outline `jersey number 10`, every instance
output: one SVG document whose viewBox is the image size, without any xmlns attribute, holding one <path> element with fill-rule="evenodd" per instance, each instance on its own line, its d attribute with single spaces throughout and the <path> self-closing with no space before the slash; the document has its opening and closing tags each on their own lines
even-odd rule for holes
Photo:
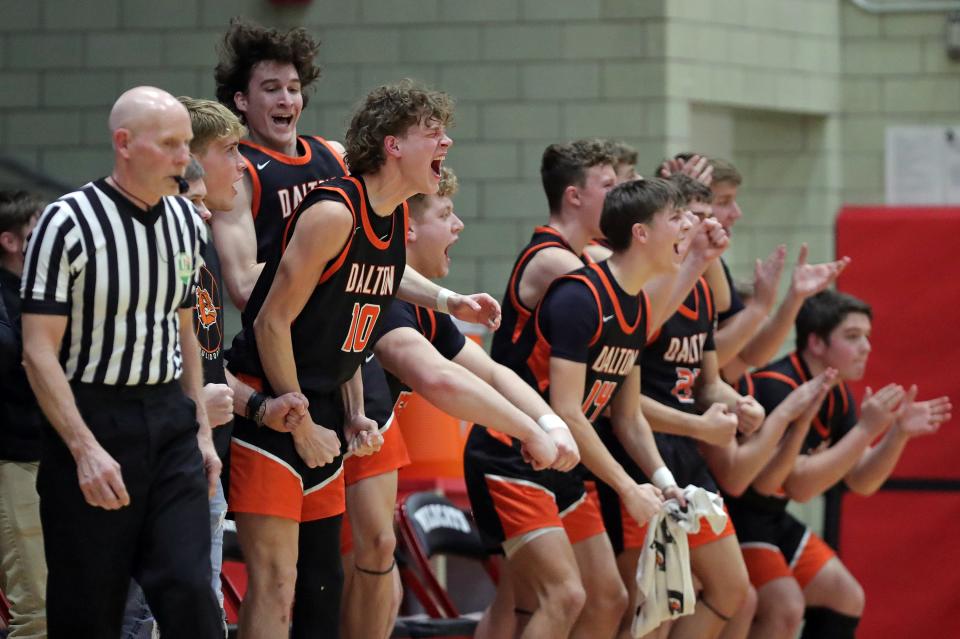
<svg viewBox="0 0 960 639">
<path fill-rule="evenodd" d="M 351 324 L 345 340 L 341 348 L 343 352 L 361 352 L 365 350 L 380 313 L 380 306 L 375 304 L 364 304 L 354 303 L 353 307 Z"/>
</svg>

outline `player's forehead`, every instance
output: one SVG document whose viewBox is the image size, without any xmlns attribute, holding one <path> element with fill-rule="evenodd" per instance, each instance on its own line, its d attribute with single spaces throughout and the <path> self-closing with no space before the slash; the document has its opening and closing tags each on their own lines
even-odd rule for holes
<svg viewBox="0 0 960 639">
<path fill-rule="evenodd" d="M 850 312 L 845 315 L 835 330 L 843 332 L 848 331 L 858 331 L 869 332 L 871 328 L 872 324 L 870 317 L 863 313 L 855 312 Z"/>
<path fill-rule="evenodd" d="M 292 63 L 273 60 L 263 60 L 254 64 L 251 69 L 250 84 L 251 88 L 270 83 L 300 83 L 300 78 L 296 68 Z"/>
<path fill-rule="evenodd" d="M 598 164 L 593 166 L 587 167 L 585 174 L 587 181 L 601 182 L 618 179 L 614 166 L 610 164 Z"/>
</svg>

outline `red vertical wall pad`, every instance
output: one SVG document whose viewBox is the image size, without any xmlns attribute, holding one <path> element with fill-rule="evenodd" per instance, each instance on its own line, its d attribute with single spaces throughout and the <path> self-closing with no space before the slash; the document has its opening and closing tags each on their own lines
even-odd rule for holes
<svg viewBox="0 0 960 639">
<path fill-rule="evenodd" d="M 842 560 L 863 585 L 866 592 L 866 609 L 856 636 L 868 639 L 935 638 L 960 638 L 960 546 L 955 539 L 960 516 L 960 492 L 942 492 L 881 491 L 869 497 L 862 497 L 848 493 L 844 496 L 840 547 Z"/>
<path fill-rule="evenodd" d="M 872 350 L 864 382 L 853 387 L 859 398 L 864 386 L 869 384 L 875 390 L 888 383 L 918 384 L 921 399 L 948 394 L 956 406 L 960 406 L 960 208 L 847 207 L 843 209 L 837 221 L 837 256 L 849 255 L 854 260 L 838 281 L 838 288 L 870 302 L 874 312 Z M 960 419 L 956 418 L 933 436 L 918 438 L 910 443 L 894 473 L 894 477 L 960 479 Z"/>
<path fill-rule="evenodd" d="M 872 350 L 865 380 L 853 387 L 858 399 L 867 384 L 875 390 L 890 382 L 919 385 L 921 399 L 948 394 L 956 405 L 960 405 L 960 208 L 846 207 L 838 217 L 836 233 L 837 256 L 849 255 L 854 260 L 839 280 L 838 288 L 870 302 L 874 312 Z M 955 532 L 960 520 L 960 492 L 948 490 L 960 480 L 960 419 L 955 418 L 934 435 L 911 440 L 892 476 L 902 488 L 930 488 L 933 482 L 947 490 L 882 490 L 868 499 L 847 493 L 842 502 L 839 551 L 842 559 L 865 588 L 868 605 L 857 636 L 869 638 L 922 637 L 960 637 L 960 551 Z"/>
</svg>

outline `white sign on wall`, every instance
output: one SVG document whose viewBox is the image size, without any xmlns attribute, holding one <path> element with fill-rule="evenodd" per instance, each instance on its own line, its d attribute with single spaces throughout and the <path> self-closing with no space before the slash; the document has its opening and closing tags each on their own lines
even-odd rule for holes
<svg viewBox="0 0 960 639">
<path fill-rule="evenodd" d="M 885 152 L 885 179 L 886 203 L 890 205 L 960 205 L 960 126 L 891 126 L 886 129 Z"/>
</svg>

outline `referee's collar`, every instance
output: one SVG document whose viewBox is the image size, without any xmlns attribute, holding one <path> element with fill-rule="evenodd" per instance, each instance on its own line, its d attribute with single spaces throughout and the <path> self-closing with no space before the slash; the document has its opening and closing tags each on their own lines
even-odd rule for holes
<svg viewBox="0 0 960 639">
<path fill-rule="evenodd" d="M 108 182 L 106 178 L 101 178 L 95 182 L 96 186 L 108 196 L 115 204 L 118 210 L 129 215 L 138 221 L 148 226 L 152 226 L 160 217 L 164 210 L 164 200 L 163 196 L 158 203 L 150 208 L 145 210 L 138 207 L 127 197 L 121 192 Z"/>
</svg>

